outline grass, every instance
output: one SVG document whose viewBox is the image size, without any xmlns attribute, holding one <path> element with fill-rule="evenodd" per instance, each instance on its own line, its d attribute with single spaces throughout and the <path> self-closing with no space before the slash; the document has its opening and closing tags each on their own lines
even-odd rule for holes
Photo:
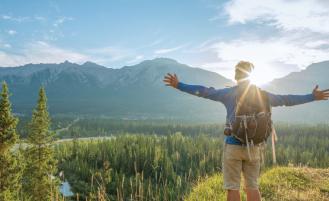
<svg viewBox="0 0 329 201">
<path fill-rule="evenodd" d="M 263 201 L 329 201 L 329 169 L 323 169 L 288 167 L 276 167 L 269 169 L 261 175 L 260 182 L 260 188 Z M 217 174 L 213 176 L 197 183 L 190 194 L 185 199 L 185 201 L 221 201 L 226 199 L 226 193 L 222 188 L 223 185 L 222 174 Z M 242 192 L 242 200 L 245 200 L 245 196 Z"/>
</svg>

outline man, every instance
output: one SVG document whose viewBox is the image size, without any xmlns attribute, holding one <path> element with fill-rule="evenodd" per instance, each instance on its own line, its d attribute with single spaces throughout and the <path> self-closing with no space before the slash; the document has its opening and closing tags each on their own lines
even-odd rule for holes
<svg viewBox="0 0 329 201">
<path fill-rule="evenodd" d="M 247 201 L 260 201 L 261 199 L 260 193 L 258 189 L 258 180 L 260 169 L 260 159 L 259 155 L 260 150 L 259 146 L 253 146 L 247 149 L 238 139 L 231 135 L 225 137 L 224 155 L 223 160 L 223 169 L 224 187 L 227 191 L 227 201 L 240 201 L 240 183 L 241 171 L 245 182 L 244 187 L 247 197 Z M 175 74 L 173 75 L 169 73 L 163 78 L 166 85 L 194 95 L 223 103 L 227 111 L 227 121 L 230 123 L 234 122 L 235 118 L 237 92 L 244 89 L 250 85 L 248 78 L 254 67 L 252 63 L 244 61 L 240 61 L 235 68 L 235 80 L 237 81 L 237 85 L 229 88 L 217 89 L 196 85 L 190 85 L 180 82 Z M 329 94 L 329 89 L 320 91 L 317 84 L 312 93 L 305 95 L 277 95 L 267 92 L 266 92 L 270 106 L 291 106 L 311 102 L 317 100 L 328 100 Z M 249 157 L 251 152 L 254 157 Z"/>
</svg>

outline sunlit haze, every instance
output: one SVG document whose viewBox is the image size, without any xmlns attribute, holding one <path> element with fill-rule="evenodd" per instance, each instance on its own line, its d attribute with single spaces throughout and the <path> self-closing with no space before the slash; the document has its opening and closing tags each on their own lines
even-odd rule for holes
<svg viewBox="0 0 329 201">
<path fill-rule="evenodd" d="M 268 67 L 260 68 L 255 68 L 255 70 L 250 74 L 249 79 L 251 82 L 252 83 L 258 86 L 260 86 L 264 85 L 268 83 L 277 77 L 278 77 L 274 72 L 273 67 L 272 69 L 269 65 Z"/>
</svg>

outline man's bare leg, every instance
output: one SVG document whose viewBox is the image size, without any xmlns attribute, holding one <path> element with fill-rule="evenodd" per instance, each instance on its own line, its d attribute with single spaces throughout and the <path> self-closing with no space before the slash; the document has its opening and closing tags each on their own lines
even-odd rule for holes
<svg viewBox="0 0 329 201">
<path fill-rule="evenodd" d="M 260 193 L 258 189 L 246 189 L 245 191 L 247 195 L 247 201 L 261 201 L 261 197 Z"/>
<path fill-rule="evenodd" d="M 239 190 L 228 190 L 227 193 L 227 201 L 240 201 L 240 194 Z"/>
</svg>

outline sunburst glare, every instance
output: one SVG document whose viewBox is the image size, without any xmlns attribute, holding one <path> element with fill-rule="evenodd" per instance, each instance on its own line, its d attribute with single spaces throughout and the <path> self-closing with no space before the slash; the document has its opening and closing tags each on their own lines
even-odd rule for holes
<svg viewBox="0 0 329 201">
<path fill-rule="evenodd" d="M 259 86 L 265 85 L 271 81 L 275 78 L 275 74 L 271 68 L 270 67 L 266 67 L 260 68 L 256 66 L 255 70 L 249 75 L 249 79 L 251 83 L 256 85 Z"/>
</svg>

